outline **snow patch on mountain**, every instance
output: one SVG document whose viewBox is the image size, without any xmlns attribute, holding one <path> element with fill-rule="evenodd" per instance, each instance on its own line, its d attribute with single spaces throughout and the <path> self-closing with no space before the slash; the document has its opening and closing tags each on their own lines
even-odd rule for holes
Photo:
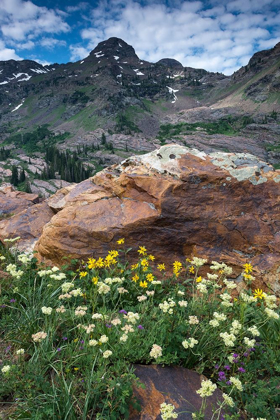
<svg viewBox="0 0 280 420">
<path fill-rule="evenodd" d="M 24 98 L 21 103 L 12 110 L 11 112 L 13 112 L 17 110 L 23 105 L 24 101 Z"/>
</svg>

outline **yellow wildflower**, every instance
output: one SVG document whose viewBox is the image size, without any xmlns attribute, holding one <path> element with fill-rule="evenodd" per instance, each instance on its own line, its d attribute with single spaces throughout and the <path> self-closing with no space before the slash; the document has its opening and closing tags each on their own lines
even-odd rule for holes
<svg viewBox="0 0 280 420">
<path fill-rule="evenodd" d="M 148 286 L 148 283 L 145 281 L 141 281 L 140 283 L 140 287 L 145 288 L 149 287 Z"/>
<path fill-rule="evenodd" d="M 245 273 L 250 274 L 253 270 L 253 266 L 249 263 L 244 264 L 243 266 Z"/>
<path fill-rule="evenodd" d="M 136 264 L 131 265 L 131 268 L 132 270 L 136 270 L 138 268 L 139 264 L 138 263 Z"/>
<path fill-rule="evenodd" d="M 257 298 L 261 299 L 265 296 L 262 289 L 256 289 L 254 292 L 254 298 L 257 299 Z"/>
<path fill-rule="evenodd" d="M 155 259 L 156 258 L 152 255 L 149 255 L 148 258 L 149 260 L 154 261 Z"/>
<path fill-rule="evenodd" d="M 194 273 L 195 271 L 194 266 L 191 266 L 189 269 L 189 273 Z"/>
<path fill-rule="evenodd" d="M 139 280 L 139 276 L 136 274 L 132 277 L 132 281 L 137 282 Z"/>
<path fill-rule="evenodd" d="M 92 280 L 92 282 L 95 286 L 98 282 L 98 277 L 93 277 Z"/>
<path fill-rule="evenodd" d="M 157 268 L 158 268 L 159 271 L 164 271 L 165 269 L 165 265 L 163 262 L 162 264 L 158 264 Z"/>
<path fill-rule="evenodd" d="M 96 259 L 92 258 L 89 258 L 88 261 L 88 268 L 90 269 L 94 269 L 96 266 Z"/>
<path fill-rule="evenodd" d="M 124 238 L 122 238 L 116 241 L 118 243 L 116 244 L 122 245 L 120 244 L 124 244 L 125 241 Z"/>
<path fill-rule="evenodd" d="M 197 276 L 196 282 L 198 283 L 202 281 L 202 277 L 200 275 L 198 278 Z"/>
<path fill-rule="evenodd" d="M 80 368 L 76 367 L 75 366 L 74 371 L 78 371 L 79 369 Z"/>
<path fill-rule="evenodd" d="M 143 259 L 141 262 L 142 267 L 147 267 L 149 264 L 147 260 L 148 259 Z"/>
<path fill-rule="evenodd" d="M 72 340 L 76 343 L 78 340 L 78 338 L 74 338 L 76 339 Z"/>
<path fill-rule="evenodd" d="M 113 256 L 111 257 L 115 258 L 119 255 L 118 251 L 114 250 L 112 250 L 108 252 L 108 255 Z"/>
<path fill-rule="evenodd" d="M 147 251 L 148 250 L 144 247 L 146 246 L 139 246 L 139 250 L 137 252 L 141 255 L 145 256 Z"/>
<path fill-rule="evenodd" d="M 102 268 L 104 265 L 103 258 L 100 257 L 96 262 L 96 267 L 98 268 Z"/>
<path fill-rule="evenodd" d="M 82 278 L 86 276 L 87 276 L 88 273 L 83 271 L 79 273 L 80 278 Z"/>
<path fill-rule="evenodd" d="M 179 274 L 181 269 L 182 269 L 182 263 L 178 261 L 175 261 L 173 264 L 173 273 L 174 273 L 177 278 Z"/>
<path fill-rule="evenodd" d="M 143 272 L 144 272 L 148 271 L 148 267 L 146 266 L 147 267 L 143 267 L 143 270 L 142 268 Z"/>
<path fill-rule="evenodd" d="M 152 273 L 150 273 L 146 275 L 146 280 L 150 282 L 152 282 L 154 279 L 154 277 Z"/>
</svg>

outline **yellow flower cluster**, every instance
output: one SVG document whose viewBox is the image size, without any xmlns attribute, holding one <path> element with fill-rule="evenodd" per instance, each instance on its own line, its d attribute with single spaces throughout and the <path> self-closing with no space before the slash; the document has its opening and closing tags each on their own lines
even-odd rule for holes
<svg viewBox="0 0 280 420">
<path fill-rule="evenodd" d="M 173 264 L 173 272 L 177 278 L 179 276 L 180 272 L 182 269 L 182 263 L 178 261 L 175 261 Z"/>
</svg>

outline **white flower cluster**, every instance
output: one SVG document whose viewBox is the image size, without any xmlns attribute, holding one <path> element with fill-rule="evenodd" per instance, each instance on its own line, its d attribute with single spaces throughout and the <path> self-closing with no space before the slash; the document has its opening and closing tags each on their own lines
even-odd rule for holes
<svg viewBox="0 0 280 420">
<path fill-rule="evenodd" d="M 75 310 L 75 316 L 80 317 L 84 316 L 85 315 L 88 308 L 86 307 L 88 306 L 78 306 Z"/>
<path fill-rule="evenodd" d="M 200 293 L 205 294 L 208 292 L 206 282 L 207 281 L 203 279 L 200 283 L 198 283 L 196 287 L 197 287 L 197 289 Z"/>
<path fill-rule="evenodd" d="M 193 348 L 197 343 L 198 345 L 198 341 L 196 339 L 192 338 L 188 338 L 188 339 L 183 341 L 182 344 L 185 349 L 189 348 Z"/>
<path fill-rule="evenodd" d="M 64 306 L 63 304 L 62 306 L 61 306 L 57 308 L 56 307 L 56 312 L 59 313 L 65 313 L 66 311 L 65 307 Z"/>
<path fill-rule="evenodd" d="M 114 284 L 115 283 L 122 284 L 125 279 L 123 278 L 116 277 L 114 278 L 107 278 L 104 280 L 105 284 L 110 285 Z"/>
<path fill-rule="evenodd" d="M 40 331 L 42 332 L 39 332 L 35 334 L 32 335 L 32 338 L 34 342 L 40 342 L 47 337 L 47 333 Z"/>
<path fill-rule="evenodd" d="M 178 305 L 181 307 L 187 307 L 188 303 L 187 301 L 181 300 L 183 301 L 178 301 Z"/>
<path fill-rule="evenodd" d="M 81 288 L 77 288 L 79 289 L 74 289 L 70 292 L 68 294 L 68 292 L 59 296 L 58 298 L 59 300 L 66 299 L 70 299 L 73 295 L 74 297 L 83 296 L 83 294 L 81 290 Z"/>
<path fill-rule="evenodd" d="M 2 373 L 6 374 L 10 371 L 11 367 L 10 365 L 7 365 L 5 366 L 1 369 Z"/>
<path fill-rule="evenodd" d="M 147 296 L 152 296 L 156 293 L 154 291 L 146 291 Z"/>
<path fill-rule="evenodd" d="M 151 357 L 156 359 L 160 357 L 161 355 L 162 357 L 162 349 L 159 345 L 155 344 L 152 347 L 151 352 L 150 350 L 150 355 Z"/>
<path fill-rule="evenodd" d="M 97 346 L 98 345 L 98 341 L 93 339 L 92 339 L 90 340 L 89 341 L 89 346 Z"/>
<path fill-rule="evenodd" d="M 226 279 L 224 279 L 223 282 L 229 290 L 231 290 L 237 288 L 237 284 L 235 283 L 233 282 L 235 281 L 229 281 Z"/>
<path fill-rule="evenodd" d="M 111 290 L 109 285 L 108 285 L 103 282 L 98 282 L 97 285 L 98 289 L 98 293 L 101 294 L 107 294 Z"/>
<path fill-rule="evenodd" d="M 109 336 L 103 335 L 99 338 L 99 342 L 103 344 L 108 342 L 109 338 L 107 337 Z"/>
<path fill-rule="evenodd" d="M 177 295 L 180 296 L 184 296 L 185 294 L 185 292 L 184 291 L 178 290 Z"/>
<path fill-rule="evenodd" d="M 161 281 L 159 280 L 155 280 L 150 283 L 153 285 L 160 285 L 161 283 Z"/>
<path fill-rule="evenodd" d="M 164 301 L 164 302 L 159 304 L 159 308 L 165 313 L 173 314 L 173 307 L 177 305 L 176 304 L 175 301 L 171 298 L 169 298 L 168 301 Z"/>
<path fill-rule="evenodd" d="M 8 266 L 7 264 L 6 271 L 11 274 L 10 275 L 18 280 L 21 278 L 24 273 L 22 270 L 17 270 L 17 268 L 15 264 L 9 264 Z"/>
<path fill-rule="evenodd" d="M 103 315 L 99 313 L 96 313 L 92 315 L 92 319 L 103 319 Z"/>
<path fill-rule="evenodd" d="M 216 327 L 220 325 L 220 321 L 225 321 L 227 319 L 226 315 L 222 313 L 215 312 L 213 313 L 214 319 L 209 321 L 209 324 L 214 327 Z"/>
<path fill-rule="evenodd" d="M 115 318 L 111 321 L 112 325 L 116 326 L 121 324 L 121 320 L 119 318 Z"/>
<path fill-rule="evenodd" d="M 138 313 L 129 312 L 123 317 L 128 320 L 126 321 L 131 324 L 136 324 L 139 319 L 139 315 Z"/>
<path fill-rule="evenodd" d="M 81 328 L 82 328 L 87 332 L 85 333 L 90 334 L 94 329 L 95 328 L 95 324 L 92 324 L 88 325 L 82 325 Z"/>
<path fill-rule="evenodd" d="M 232 398 L 228 395 L 224 393 L 222 395 L 224 399 L 225 404 L 226 404 L 231 407 L 235 406 L 234 405 L 234 402 Z"/>
<path fill-rule="evenodd" d="M 260 336 L 260 332 L 258 330 L 256 326 L 253 326 L 247 329 L 253 336 Z"/>
<path fill-rule="evenodd" d="M 137 297 L 138 302 L 142 302 L 146 300 L 147 300 L 147 296 L 143 295 Z"/>
<path fill-rule="evenodd" d="M 131 326 L 133 325 L 127 324 L 125 326 L 120 329 L 123 331 L 125 331 L 125 333 L 132 332 L 134 332 L 135 331 L 133 327 Z"/>
<path fill-rule="evenodd" d="M 213 381 L 210 380 L 203 380 L 201 384 L 201 388 L 195 392 L 201 396 L 201 398 L 202 398 L 210 396 L 213 394 L 217 387 L 217 385 L 211 382 Z"/>
<path fill-rule="evenodd" d="M 189 318 L 187 322 L 191 325 L 199 324 L 199 318 L 198 320 L 197 316 L 189 316 Z"/>
<path fill-rule="evenodd" d="M 16 351 L 17 356 L 18 355 L 23 355 L 25 352 L 26 351 L 22 348 Z"/>
<path fill-rule="evenodd" d="M 235 335 L 239 333 L 239 332 L 242 328 L 242 325 L 238 320 L 234 320 L 232 323 L 232 327 L 230 329 L 230 333 Z"/>
<path fill-rule="evenodd" d="M 243 391 L 243 387 L 241 382 L 238 378 L 234 377 L 230 377 L 230 381 L 233 385 L 235 387 L 240 391 Z"/>
<path fill-rule="evenodd" d="M 229 307 L 233 306 L 233 303 L 230 302 L 231 298 L 231 294 L 230 296 L 228 293 L 224 293 L 220 295 L 220 297 L 222 300 L 221 305 L 225 307 Z"/>
<path fill-rule="evenodd" d="M 265 310 L 264 310 L 268 317 L 271 318 L 275 319 L 279 319 L 279 314 L 277 314 L 274 310 L 269 308 L 265 308 Z"/>
<path fill-rule="evenodd" d="M 277 299 L 275 295 L 268 295 L 265 293 L 263 293 L 265 302 L 267 307 L 271 309 L 277 308 L 276 301 Z"/>
<path fill-rule="evenodd" d="M 193 257 L 192 262 L 191 260 L 190 264 L 198 268 L 204 265 L 207 261 L 207 259 L 197 258 L 199 257 Z"/>
<path fill-rule="evenodd" d="M 103 352 L 103 358 L 105 358 L 105 359 L 110 357 L 112 355 L 112 351 L 111 350 L 107 350 Z"/>
<path fill-rule="evenodd" d="M 244 342 L 247 346 L 251 348 L 254 347 L 254 346 L 256 342 L 256 340 L 254 339 L 249 339 L 248 337 L 244 337 Z"/>
<path fill-rule="evenodd" d="M 117 291 L 121 294 L 129 293 L 128 290 L 123 287 L 119 287 L 121 288 L 117 288 Z"/>
<path fill-rule="evenodd" d="M 251 303 L 256 301 L 254 297 L 242 292 L 240 295 L 240 297 L 243 301 L 247 303 Z"/>
<path fill-rule="evenodd" d="M 64 282 L 61 286 L 61 288 L 63 293 L 67 293 L 68 291 L 74 287 L 74 284 L 71 282 Z"/>
<path fill-rule="evenodd" d="M 24 254 L 19 254 L 17 258 L 18 258 L 18 259 L 21 263 L 26 264 L 30 262 L 32 260 L 33 256 L 32 254 L 28 253 L 22 253 Z"/>
<path fill-rule="evenodd" d="M 46 315 L 50 315 L 52 312 L 52 308 L 50 307 L 45 307 L 45 306 L 41 308 L 42 313 Z"/>
<path fill-rule="evenodd" d="M 165 420 L 174 419 L 178 418 L 178 414 L 174 412 L 175 408 L 175 406 L 171 404 L 162 403 L 160 406 L 161 409 L 160 412 L 162 420 Z"/>
<path fill-rule="evenodd" d="M 124 333 L 120 338 L 121 343 L 122 342 L 126 342 L 128 338 L 128 335 Z"/>
<path fill-rule="evenodd" d="M 214 270 L 215 271 L 219 271 L 223 272 L 227 276 L 232 274 L 232 268 L 228 266 L 224 263 L 220 263 L 215 261 L 212 261 L 212 266 L 211 264 L 210 269 Z"/>
<path fill-rule="evenodd" d="M 233 347 L 235 344 L 236 336 L 234 334 L 230 334 L 226 332 L 222 333 L 220 333 L 220 337 L 223 339 L 225 346 L 229 347 Z"/>
<path fill-rule="evenodd" d="M 207 278 L 212 281 L 213 281 L 218 279 L 218 275 L 217 274 L 213 274 L 207 273 Z"/>
</svg>

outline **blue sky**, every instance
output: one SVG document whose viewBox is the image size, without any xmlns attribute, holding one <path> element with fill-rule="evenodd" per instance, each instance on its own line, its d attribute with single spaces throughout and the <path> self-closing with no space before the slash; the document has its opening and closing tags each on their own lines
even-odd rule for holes
<svg viewBox="0 0 280 420">
<path fill-rule="evenodd" d="M 280 39 L 280 0 L 168 0 L 164 1 L 158 0 L 106 0 L 96 1 L 56 0 L 0 0 L 0 60 L 17 59 L 31 59 L 44 64 L 57 62 L 64 63 L 85 58 L 98 43 L 112 36 L 119 37 L 134 47 L 139 57 L 152 62 L 168 57 L 176 59 L 186 66 L 231 74 L 242 66 L 247 64 L 254 52 L 273 47 Z"/>
</svg>

